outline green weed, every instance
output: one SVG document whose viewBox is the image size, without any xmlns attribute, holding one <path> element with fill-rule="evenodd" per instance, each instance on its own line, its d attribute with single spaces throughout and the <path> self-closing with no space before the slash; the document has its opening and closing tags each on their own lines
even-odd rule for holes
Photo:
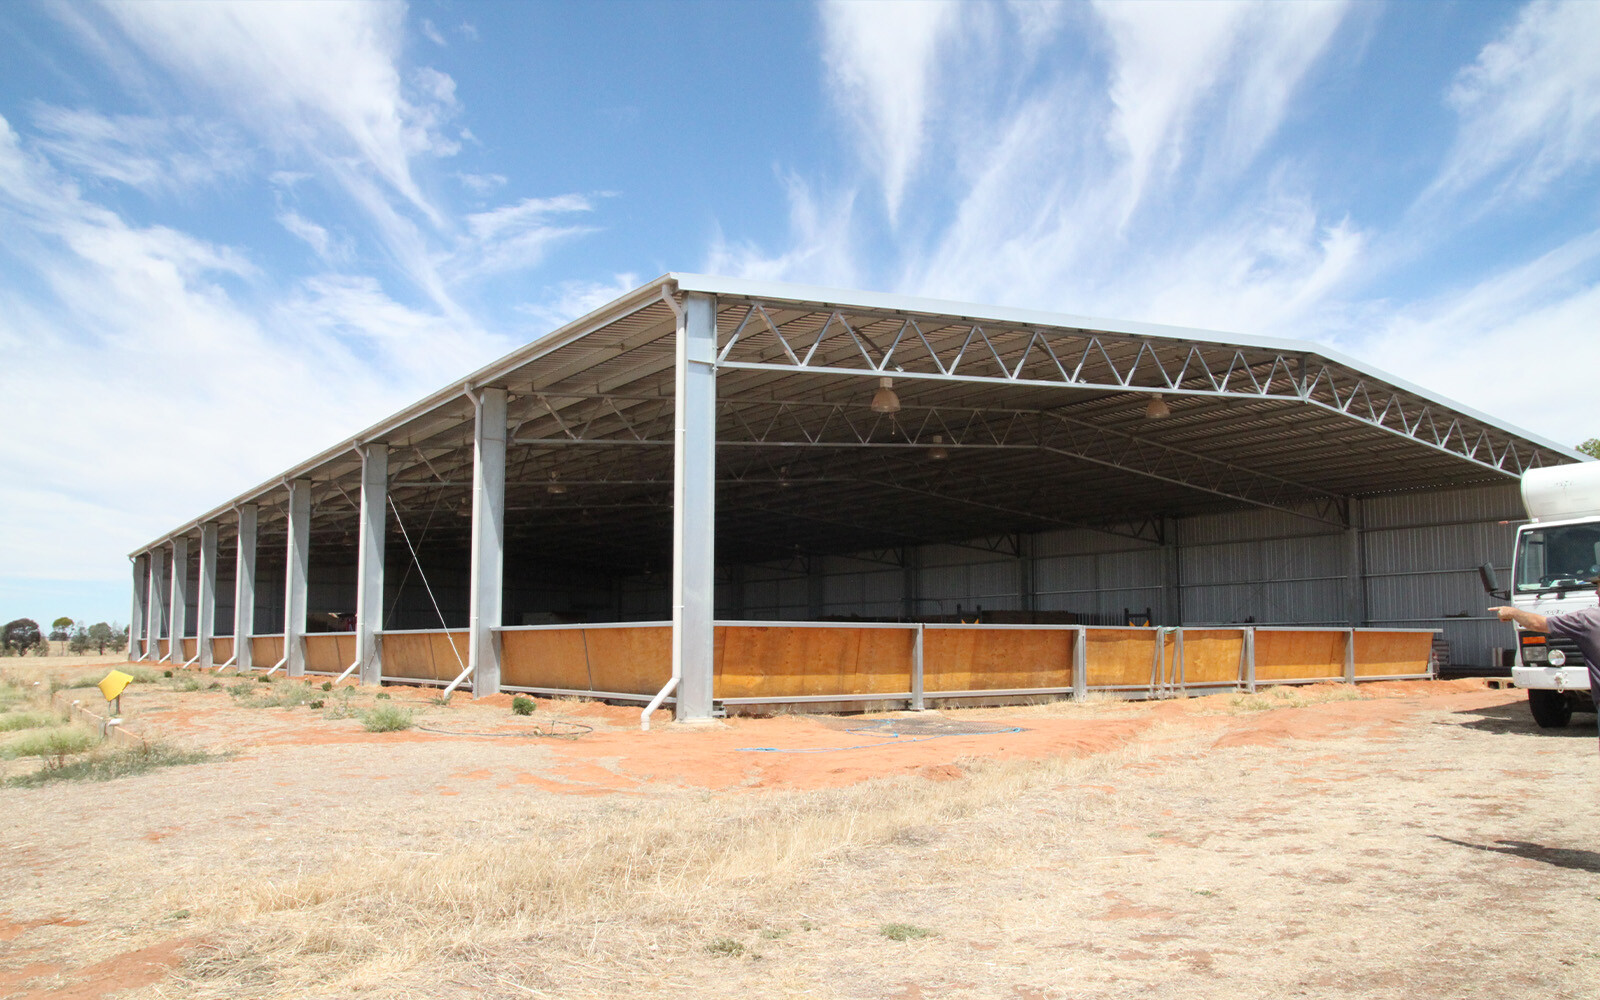
<svg viewBox="0 0 1600 1000">
<path fill-rule="evenodd" d="M 906 923 L 890 923 L 882 925 L 879 929 L 879 933 L 888 939 L 901 942 L 928 937 L 935 933 L 929 929 Z"/>
<path fill-rule="evenodd" d="M 0 747 L 0 755 L 10 758 L 34 756 L 41 758 L 47 768 L 60 768 L 68 756 L 85 752 L 99 742 L 97 737 L 86 730 L 74 727 L 60 727 L 30 733 Z"/>
<path fill-rule="evenodd" d="M 58 781 L 74 781 L 78 780 L 101 781 L 140 774 L 162 767 L 184 765 L 227 759 L 232 754 L 215 754 L 204 751 L 179 749 L 161 742 L 135 747 L 102 747 L 59 765 L 9 779 L 6 784 L 13 786 L 34 787 Z"/>
<path fill-rule="evenodd" d="M 536 704 L 533 699 L 522 695 L 516 695 L 512 701 L 512 710 L 515 715 L 524 716 L 532 715 Z"/>
<path fill-rule="evenodd" d="M 410 729 L 414 723 L 413 711 L 391 705 L 379 705 L 360 713 L 360 718 L 365 730 L 369 732 L 388 732 Z"/>
<path fill-rule="evenodd" d="M 58 714 L 42 712 L 16 712 L 18 713 L 0 714 L 0 732 L 13 732 L 27 729 L 38 728 L 59 723 L 62 719 Z"/>
</svg>

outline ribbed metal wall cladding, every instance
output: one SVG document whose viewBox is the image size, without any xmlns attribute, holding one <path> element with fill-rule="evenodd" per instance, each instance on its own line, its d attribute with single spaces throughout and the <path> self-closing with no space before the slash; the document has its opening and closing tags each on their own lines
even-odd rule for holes
<svg viewBox="0 0 1600 1000">
<path fill-rule="evenodd" d="M 1125 610 L 1162 609 L 1167 553 L 1159 547 L 1101 535 L 1087 553 L 1036 556 L 1034 562 L 1035 605 L 1037 609 L 1099 615 L 1120 614 Z M 1074 538 L 1094 538 L 1087 533 L 1073 532 Z M 1051 544 L 1044 551 L 1061 552 L 1060 546 Z"/>
<path fill-rule="evenodd" d="M 1494 650 L 1514 644 L 1514 631 L 1485 613 L 1488 606 L 1497 602 L 1483 592 L 1476 568 L 1484 562 L 1495 566 L 1503 580 L 1508 579 L 1516 523 L 1526 517 L 1516 483 L 1473 489 L 1369 498 L 1361 507 L 1367 619 L 1374 625 L 1442 628 L 1454 663 L 1484 665 L 1493 663 Z"/>
<path fill-rule="evenodd" d="M 1047 532 L 1031 538 L 1031 605 L 1035 610 L 1114 615 L 1151 608 L 1159 622 L 1180 620 L 1191 625 L 1234 623 L 1344 625 L 1353 620 L 1379 626 L 1442 628 L 1455 663 L 1489 665 L 1493 648 L 1511 645 L 1510 631 L 1483 613 L 1489 602 L 1479 583 L 1476 566 L 1488 561 L 1507 577 L 1515 524 L 1523 514 L 1516 484 L 1370 498 L 1356 505 L 1361 531 L 1361 607 L 1351 608 L 1351 540 L 1347 531 L 1291 514 L 1256 509 L 1175 521 L 1175 549 L 1082 529 Z M 890 553 L 814 559 L 811 580 L 800 564 L 744 568 L 743 615 L 751 619 L 796 620 L 818 613 L 894 619 L 904 615 L 907 574 Z M 1003 547 L 974 544 L 925 546 L 912 554 L 918 615 L 954 614 L 957 609 L 1009 610 L 1024 607 L 1025 562 Z M 731 594 L 719 592 L 719 607 L 738 607 Z"/>
</svg>

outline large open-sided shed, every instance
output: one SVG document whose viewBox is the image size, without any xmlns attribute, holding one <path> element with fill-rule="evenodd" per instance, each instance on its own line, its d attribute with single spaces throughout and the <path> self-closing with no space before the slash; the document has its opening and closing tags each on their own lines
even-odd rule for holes
<svg viewBox="0 0 1600 1000">
<path fill-rule="evenodd" d="M 426 679 L 467 674 L 477 694 L 513 687 L 647 697 L 670 663 L 680 717 L 707 717 L 723 702 L 764 699 L 730 680 L 743 669 L 847 654 L 816 649 L 775 651 L 727 629 L 735 622 L 800 622 L 1005 625 L 1214 627 L 1237 634 L 1277 626 L 1441 630 L 1457 661 L 1486 663 L 1502 639 L 1483 611 L 1474 567 L 1508 558 L 1521 472 L 1583 457 L 1333 352 L 1302 343 L 895 296 L 671 273 L 530 344 L 134 552 L 134 639 L 143 656 L 254 666 Z M 597 682 L 593 664 L 609 656 L 607 672 L 649 663 L 631 681 Z M 559 662 L 562 682 L 526 683 L 532 663 Z M 900 629 L 888 644 L 914 643 L 920 696 L 923 632 Z M 1161 636 L 1156 634 L 1152 685 L 1172 679 Z M 654 631 L 573 627 L 656 621 Z M 586 664 L 588 685 L 571 680 L 571 661 Z M 502 676 L 502 661 L 517 661 L 521 684 Z M 897 680 L 858 693 L 904 693 Z"/>
</svg>

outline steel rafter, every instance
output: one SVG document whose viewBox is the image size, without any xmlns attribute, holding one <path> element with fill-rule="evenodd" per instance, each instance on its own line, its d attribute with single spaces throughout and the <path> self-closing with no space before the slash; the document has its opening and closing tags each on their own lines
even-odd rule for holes
<svg viewBox="0 0 1600 1000">
<path fill-rule="evenodd" d="M 1512 477 L 1543 463 L 1537 450 L 1519 446 L 1514 436 L 1419 396 L 1312 354 L 1185 339 L 1046 327 L 1034 327 L 868 311 L 818 310 L 792 304 L 724 300 L 725 331 L 718 356 L 719 368 L 739 371 L 818 374 L 1115 391 L 1159 392 L 1175 395 L 1291 401 L 1317 407 Z"/>
<path fill-rule="evenodd" d="M 1348 523 L 1346 499 L 1316 487 L 1066 415 L 1058 411 L 965 407 L 906 407 L 893 416 L 872 413 L 855 404 L 794 401 L 750 402 L 731 399 L 719 403 L 718 447 L 766 446 L 899 447 L 930 446 L 936 433 L 946 447 L 984 450 L 1031 449 L 1056 454 L 1244 503 L 1342 526 Z M 617 419 L 603 436 L 594 436 L 594 422 L 561 421 L 562 437 L 513 439 L 517 445 L 575 445 L 670 446 L 670 440 L 648 437 L 638 422 L 628 419 L 615 399 L 601 398 L 591 404 L 592 413 L 613 413 Z"/>
</svg>

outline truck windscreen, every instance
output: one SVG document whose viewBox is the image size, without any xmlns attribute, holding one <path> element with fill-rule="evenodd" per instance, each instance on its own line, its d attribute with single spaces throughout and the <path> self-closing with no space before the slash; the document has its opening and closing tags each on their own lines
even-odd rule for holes
<svg viewBox="0 0 1600 1000">
<path fill-rule="evenodd" d="M 1600 574 L 1600 523 L 1526 529 L 1519 537 L 1516 564 L 1516 589 L 1519 594 L 1556 589 L 1567 590 L 1585 588 Z"/>
</svg>

